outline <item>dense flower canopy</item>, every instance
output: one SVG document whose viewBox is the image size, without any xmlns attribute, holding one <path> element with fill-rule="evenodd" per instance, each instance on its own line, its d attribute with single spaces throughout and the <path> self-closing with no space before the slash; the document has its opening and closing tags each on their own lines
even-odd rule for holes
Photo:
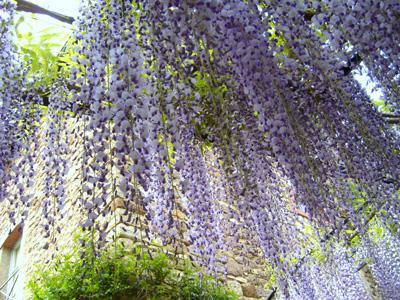
<svg viewBox="0 0 400 300">
<path fill-rule="evenodd" d="M 400 112 L 400 4 L 397 0 L 329 1 L 300 0 L 272 1 L 207 0 L 171 1 L 93 0 L 82 6 L 81 15 L 75 23 L 74 52 L 68 78 L 60 78 L 51 86 L 45 136 L 48 145 L 42 154 L 51 177 L 46 182 L 44 189 L 49 201 L 42 204 L 46 231 L 62 209 L 65 198 L 63 184 L 68 168 L 64 158 L 66 152 L 65 129 L 71 117 L 83 123 L 85 155 L 82 168 L 82 194 L 79 200 L 88 218 L 82 228 L 96 228 L 102 237 L 108 226 L 96 226 L 96 217 L 107 212 L 107 201 L 118 194 L 125 202 L 126 214 L 133 216 L 138 209 L 144 209 L 151 234 L 160 235 L 165 244 L 176 244 L 181 238 L 180 225 L 174 217 L 178 199 L 184 199 L 193 250 L 212 271 L 216 271 L 219 254 L 240 238 L 243 230 L 249 231 L 267 259 L 279 271 L 282 295 L 294 299 L 366 299 L 367 292 L 356 272 L 355 259 L 341 248 L 330 251 L 331 260 L 323 265 L 303 263 L 305 254 L 313 242 L 299 224 L 294 207 L 303 207 L 322 247 L 328 238 L 349 239 L 343 232 L 350 227 L 363 238 L 362 254 L 372 259 L 373 272 L 380 277 L 379 286 L 391 300 L 400 287 L 399 238 L 399 217 L 400 150 L 396 127 L 388 125 L 351 73 L 361 62 L 383 89 L 387 109 L 394 114 Z M 35 79 L 26 77 L 28 66 L 21 65 L 13 40 L 13 18 L 16 4 L 10 0 L 0 0 L 0 200 L 10 199 L 10 219 L 27 215 L 32 196 L 26 193 L 34 175 L 32 145 L 41 120 L 40 99 L 33 83 Z M 385 228 L 387 245 L 378 247 L 367 238 L 371 210 Z M 57 201 L 56 209 L 49 205 L 52 197 Z"/>
</svg>

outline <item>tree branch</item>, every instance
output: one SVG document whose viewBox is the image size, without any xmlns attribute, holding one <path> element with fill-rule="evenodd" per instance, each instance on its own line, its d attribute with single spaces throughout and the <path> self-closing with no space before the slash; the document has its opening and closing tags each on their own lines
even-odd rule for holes
<svg viewBox="0 0 400 300">
<path fill-rule="evenodd" d="M 399 118 L 400 120 L 400 114 L 394 114 L 386 113 L 382 113 L 382 117 L 387 118 Z"/>
<path fill-rule="evenodd" d="M 381 114 L 383 118 L 384 118 L 387 123 L 392 124 L 400 124 L 400 116 L 399 114 L 383 113 Z"/>
</svg>

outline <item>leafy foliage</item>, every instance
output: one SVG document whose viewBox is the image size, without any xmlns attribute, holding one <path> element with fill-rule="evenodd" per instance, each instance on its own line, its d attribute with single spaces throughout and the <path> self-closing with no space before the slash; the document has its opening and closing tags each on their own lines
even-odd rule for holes
<svg viewBox="0 0 400 300">
<path fill-rule="evenodd" d="M 77 244 L 66 254 L 58 255 L 50 265 L 38 267 L 33 277 L 28 284 L 35 300 L 43 299 L 63 299 L 67 300 L 78 299 L 136 299 L 148 300 L 152 299 L 191 300 L 234 300 L 238 297 L 231 291 L 213 278 L 194 269 L 188 261 L 180 262 L 184 269 L 179 272 L 170 258 L 160 250 L 150 252 L 138 247 L 129 251 L 120 244 L 113 244 L 105 251 L 97 253 L 91 248 L 83 248 Z"/>
<path fill-rule="evenodd" d="M 19 27 L 25 20 L 22 15 L 16 22 L 15 27 L 16 35 L 18 42 L 19 51 L 21 54 L 21 61 L 30 66 L 27 76 L 34 82 L 34 88 L 44 87 L 49 88 L 54 81 L 54 80 L 63 75 L 65 78 L 66 71 L 63 67 L 71 54 L 62 50 L 65 41 L 68 41 L 68 35 L 62 31 L 56 30 L 52 27 L 45 28 L 33 34 L 34 30 L 32 27 L 29 31 L 23 33 L 19 31 Z"/>
</svg>

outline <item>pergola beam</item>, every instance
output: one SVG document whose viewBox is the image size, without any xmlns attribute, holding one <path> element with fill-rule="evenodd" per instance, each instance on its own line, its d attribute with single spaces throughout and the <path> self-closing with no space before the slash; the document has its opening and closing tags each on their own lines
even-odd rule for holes
<svg viewBox="0 0 400 300">
<path fill-rule="evenodd" d="M 51 11 L 42 7 L 38 5 L 25 0 L 17 0 L 17 11 L 21 11 L 26 12 L 40 14 L 46 15 L 65 23 L 72 24 L 74 20 L 74 18 L 69 16 L 64 15 L 57 12 Z"/>
</svg>

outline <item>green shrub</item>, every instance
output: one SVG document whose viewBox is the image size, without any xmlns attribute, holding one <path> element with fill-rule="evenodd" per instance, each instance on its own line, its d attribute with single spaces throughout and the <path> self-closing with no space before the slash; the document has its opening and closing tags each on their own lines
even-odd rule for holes
<svg viewBox="0 0 400 300">
<path fill-rule="evenodd" d="M 149 253 L 145 250 L 136 248 L 129 252 L 120 245 L 114 245 L 97 256 L 91 247 L 83 249 L 78 246 L 74 246 L 70 253 L 57 256 L 48 268 L 38 267 L 28 286 L 33 295 L 33 299 L 120 299 L 124 300 L 135 299 L 141 300 L 160 299 L 185 299 L 198 300 L 202 299 L 231 300 L 237 299 L 236 295 L 230 290 L 216 282 L 212 277 L 200 273 L 186 261 L 183 271 L 178 271 L 168 256 L 160 251 Z"/>
</svg>

